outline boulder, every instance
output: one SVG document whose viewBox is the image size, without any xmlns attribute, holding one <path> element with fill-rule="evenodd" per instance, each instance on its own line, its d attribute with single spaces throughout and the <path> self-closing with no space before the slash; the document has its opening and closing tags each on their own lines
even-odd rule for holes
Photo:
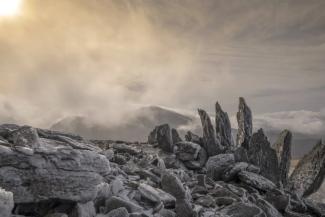
<svg viewBox="0 0 325 217">
<path fill-rule="evenodd" d="M 267 178 L 273 182 L 278 184 L 279 176 L 279 171 L 277 155 L 275 150 L 271 148 L 270 144 L 262 129 L 259 129 L 258 132 L 254 133 L 251 139 L 248 150 L 248 159 L 250 163 L 255 165 L 261 169 L 261 175 Z"/>
<path fill-rule="evenodd" d="M 233 150 L 236 148 L 235 147 L 232 135 L 232 131 L 230 121 L 227 113 L 223 111 L 219 103 L 217 102 L 215 106 L 216 115 L 215 119 L 216 133 L 216 137 L 220 140 L 220 144 L 229 150 Z"/>
<path fill-rule="evenodd" d="M 325 144 L 322 143 L 322 141 L 319 141 L 314 148 L 301 159 L 289 178 L 289 181 L 287 187 L 290 191 L 295 192 L 300 196 L 306 197 L 317 191 L 321 185 L 324 179 L 325 173 Z"/>
<path fill-rule="evenodd" d="M 245 148 L 249 148 L 248 147 L 252 133 L 253 128 L 252 121 L 252 114 L 251 110 L 247 105 L 244 98 L 240 97 L 239 100 L 239 111 L 238 111 L 236 116 L 237 118 L 238 127 L 237 138 L 237 147 L 241 146 Z"/>
<path fill-rule="evenodd" d="M 207 169 L 207 176 L 215 180 L 221 180 L 222 178 L 222 176 L 227 168 L 234 164 L 235 164 L 235 158 L 233 154 L 220 154 L 209 158 L 206 165 Z"/>
<path fill-rule="evenodd" d="M 148 143 L 152 145 L 157 143 L 157 133 L 158 127 L 154 127 L 156 128 L 152 131 L 150 133 L 148 137 Z"/>
<path fill-rule="evenodd" d="M 182 142 L 182 140 L 180 136 L 179 135 L 178 131 L 175 129 L 173 127 L 171 131 L 173 144 L 175 144 L 181 142 Z"/>
<path fill-rule="evenodd" d="M 198 158 L 198 154 L 201 149 L 200 145 L 190 142 L 179 142 L 174 145 L 174 153 L 176 154 L 177 158 L 181 160 L 182 161 L 190 161 L 195 160 Z"/>
<path fill-rule="evenodd" d="M 162 189 L 173 196 L 178 200 L 179 199 L 185 199 L 186 197 L 186 191 L 182 183 L 177 176 L 168 172 L 165 172 L 162 176 L 161 183 Z"/>
<path fill-rule="evenodd" d="M 131 201 L 120 198 L 121 197 L 112 196 L 112 197 L 106 200 L 105 205 L 105 211 L 106 213 L 119 208 L 123 207 L 127 209 L 128 213 L 139 212 L 143 211 L 143 208 Z"/>
<path fill-rule="evenodd" d="M 241 171 L 238 175 L 239 179 L 244 183 L 255 188 L 265 192 L 270 191 L 276 188 L 276 185 L 271 181 L 262 176 L 251 172 L 245 171 Z"/>
<path fill-rule="evenodd" d="M 96 187 L 103 182 L 105 178 L 111 171 L 109 162 L 106 157 L 88 148 L 91 144 L 84 146 L 79 141 L 77 146 L 61 141 L 39 138 L 38 145 L 34 147 L 33 145 L 29 146 L 29 143 L 19 149 L 12 147 L 0 146 L 0 186 L 7 190 L 13 192 L 15 203 L 35 203 L 52 199 L 78 202 L 83 203 L 92 200 L 96 197 L 97 193 Z M 19 136 L 15 133 L 14 137 L 19 137 L 19 141 L 27 141 L 30 137 L 29 132 L 24 140 L 24 134 L 19 133 Z"/>
<path fill-rule="evenodd" d="M 163 150 L 167 152 L 173 153 L 173 144 L 171 132 L 170 128 L 168 124 L 164 124 L 157 127 L 157 142 L 159 147 Z"/>
<path fill-rule="evenodd" d="M 13 194 L 10 192 L 4 190 L 0 188 L 0 216 L 3 217 L 9 217 L 11 216 L 11 212 L 14 207 Z"/>
<path fill-rule="evenodd" d="M 275 143 L 274 142 L 273 148 L 276 152 L 278 158 L 279 168 L 279 181 L 285 186 L 287 183 L 291 160 L 291 148 L 292 134 L 289 130 L 286 130 L 282 131 L 279 137 Z"/>
<path fill-rule="evenodd" d="M 106 214 L 105 217 L 129 217 L 129 214 L 126 208 L 122 207 L 115 209 Z"/>
<path fill-rule="evenodd" d="M 213 156 L 219 154 L 223 152 L 223 149 L 221 145 L 219 140 L 216 137 L 213 125 L 212 126 L 211 120 L 206 111 L 202 110 L 203 109 L 198 109 L 198 112 L 201 120 L 203 131 L 203 146 L 207 152 L 208 154 L 208 156 Z"/>
<path fill-rule="evenodd" d="M 236 178 L 237 174 L 242 171 L 247 171 L 257 173 L 261 172 L 259 171 L 261 170 L 257 167 L 253 165 L 251 165 L 245 162 L 238 162 L 232 166 L 228 167 L 225 171 L 222 176 L 224 181 L 230 181 Z"/>
<path fill-rule="evenodd" d="M 160 189 L 156 188 L 144 183 L 143 183 L 139 185 L 138 189 L 142 196 L 147 199 L 155 203 L 159 203 L 161 202 L 166 206 L 164 207 L 175 206 L 176 198 L 174 197 L 168 193 L 167 193 Z"/>
</svg>

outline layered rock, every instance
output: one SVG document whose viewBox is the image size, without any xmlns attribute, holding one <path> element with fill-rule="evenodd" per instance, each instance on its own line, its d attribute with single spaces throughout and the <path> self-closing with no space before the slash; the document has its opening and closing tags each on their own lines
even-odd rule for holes
<svg viewBox="0 0 325 217">
<path fill-rule="evenodd" d="M 233 150 L 235 149 L 234 142 L 232 136 L 232 131 L 230 121 L 227 113 L 223 111 L 219 103 L 217 102 L 215 106 L 216 115 L 215 120 L 216 132 L 216 136 L 220 141 L 221 145 L 225 147 L 225 148 L 229 150 Z"/>
<path fill-rule="evenodd" d="M 261 172 L 261 175 L 267 178 L 275 183 L 278 183 L 279 177 L 279 171 L 277 155 L 275 150 L 271 148 L 271 146 L 264 133 L 262 129 L 259 129 L 258 132 L 254 133 L 251 139 L 250 143 L 248 147 L 248 159 L 250 163 L 255 165 L 260 168 Z"/>
<path fill-rule="evenodd" d="M 314 148 L 301 159 L 289 178 L 289 181 L 287 187 L 291 191 L 296 192 L 300 196 L 308 196 L 313 193 L 317 191 L 321 185 L 324 179 L 325 175 L 325 144 L 319 141 Z"/>
<path fill-rule="evenodd" d="M 252 136 L 253 125 L 252 122 L 252 114 L 251 110 L 247 105 L 244 98 L 240 97 L 239 100 L 239 111 L 238 111 L 236 116 L 237 118 L 238 127 L 237 138 L 236 143 L 237 141 L 237 147 L 241 146 L 245 148 L 248 148 L 251 136 Z"/>
<path fill-rule="evenodd" d="M 93 150 L 98 149 L 94 146 L 90 151 L 89 144 L 86 146 L 75 140 L 74 144 L 55 140 L 51 140 L 39 137 L 35 129 L 28 127 L 22 127 L 12 132 L 9 138 L 13 138 L 14 143 L 8 146 L 0 146 L 0 186 L 14 193 L 14 203 L 35 203 L 53 199 L 80 202 L 86 202 L 94 199 L 97 193 L 96 186 L 100 184 L 105 180 L 105 176 L 109 175 L 111 171 L 109 162 L 105 156 L 101 155 Z"/>
<path fill-rule="evenodd" d="M 277 154 L 279 166 L 279 181 L 285 186 L 287 183 L 288 176 L 290 168 L 291 158 L 291 148 L 292 134 L 289 130 L 286 130 L 282 131 L 277 140 L 274 144 L 273 147 Z"/>
<path fill-rule="evenodd" d="M 204 147 L 206 150 L 209 156 L 213 156 L 222 153 L 223 149 L 223 148 L 220 143 L 220 142 L 216 137 L 213 125 L 212 126 L 211 120 L 208 114 L 204 110 L 200 109 L 198 109 L 198 112 L 201 120 L 203 131 L 203 137 Z"/>
</svg>

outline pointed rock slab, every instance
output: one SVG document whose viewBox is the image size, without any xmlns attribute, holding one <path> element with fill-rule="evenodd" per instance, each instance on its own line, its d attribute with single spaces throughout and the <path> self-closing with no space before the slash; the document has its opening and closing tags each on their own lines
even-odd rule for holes
<svg viewBox="0 0 325 217">
<path fill-rule="evenodd" d="M 168 124 L 164 124 L 157 127 L 157 142 L 159 147 L 163 150 L 167 152 L 173 153 L 173 144 L 171 132 L 170 126 Z"/>
<path fill-rule="evenodd" d="M 246 148 L 248 148 L 249 143 L 252 135 L 252 131 L 253 127 L 252 122 L 252 113 L 250 109 L 247 105 L 244 98 L 240 97 L 239 100 L 239 110 L 237 113 L 238 130 L 237 137 L 237 147 L 242 146 Z"/>
<path fill-rule="evenodd" d="M 286 130 L 282 131 L 279 137 L 273 146 L 273 150 L 275 148 L 278 159 L 279 167 L 279 178 L 282 183 L 285 186 L 287 184 L 289 169 L 290 169 L 291 155 L 291 148 L 292 134 L 289 130 Z"/>
<path fill-rule="evenodd" d="M 180 136 L 179 135 L 178 131 L 175 129 L 173 127 L 171 131 L 173 144 L 175 144 L 179 142 L 182 142 L 182 140 Z"/>
<path fill-rule="evenodd" d="M 143 183 L 139 185 L 138 189 L 142 196 L 147 199 L 157 204 L 161 202 L 163 203 L 165 207 L 175 206 L 176 198 L 171 195 L 168 193 L 163 191 L 163 190 L 156 188 L 144 183 Z"/>
<path fill-rule="evenodd" d="M 235 149 L 234 142 L 232 137 L 231 126 L 229 118 L 227 113 L 223 111 L 221 107 L 218 102 L 217 102 L 215 106 L 216 114 L 215 120 L 216 124 L 216 135 L 217 137 L 220 141 L 221 145 L 225 147 L 228 150 L 233 150 Z"/>
<path fill-rule="evenodd" d="M 254 133 L 251 139 L 251 141 L 248 150 L 248 159 L 250 163 L 255 165 L 259 167 L 261 171 L 261 175 L 267 178 L 273 182 L 278 183 L 279 172 L 278 163 L 276 152 L 275 150 L 271 148 L 270 144 L 262 129 L 261 129 L 257 131 L 259 132 Z"/>
<path fill-rule="evenodd" d="M 221 210 L 221 214 L 222 213 L 230 217 L 266 217 L 265 213 L 258 207 L 253 204 L 247 203 L 239 202 L 237 203 L 233 203 L 232 205 L 228 206 Z"/>
<path fill-rule="evenodd" d="M 158 127 L 154 127 L 156 128 L 152 131 L 150 133 L 148 137 L 148 143 L 152 145 L 157 143 L 157 131 Z"/>
<path fill-rule="evenodd" d="M 203 109 L 198 109 L 198 111 L 201 121 L 203 129 L 203 139 L 204 145 L 203 145 L 207 152 L 209 156 L 213 156 L 222 153 L 223 149 L 221 145 L 220 146 L 220 141 L 216 139 L 215 132 L 210 118 L 206 112 L 207 111 L 201 110 Z"/>
<path fill-rule="evenodd" d="M 308 196 L 313 193 L 317 191 L 321 185 L 324 179 L 325 173 L 325 144 L 322 143 L 322 141 L 319 141 L 314 148 L 301 159 L 290 177 L 287 188 L 292 191 L 296 192 L 300 196 Z"/>
</svg>

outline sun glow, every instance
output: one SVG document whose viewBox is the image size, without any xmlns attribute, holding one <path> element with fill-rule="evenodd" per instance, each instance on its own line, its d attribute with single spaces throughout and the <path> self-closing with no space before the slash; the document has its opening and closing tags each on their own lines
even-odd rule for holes
<svg viewBox="0 0 325 217">
<path fill-rule="evenodd" d="M 22 0 L 0 0 L 0 16 L 2 17 L 6 17 L 18 15 L 22 2 Z"/>
</svg>

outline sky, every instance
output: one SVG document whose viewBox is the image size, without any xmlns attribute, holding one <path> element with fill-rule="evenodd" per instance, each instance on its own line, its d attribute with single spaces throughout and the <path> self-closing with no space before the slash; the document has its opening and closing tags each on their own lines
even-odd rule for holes
<svg viewBox="0 0 325 217">
<path fill-rule="evenodd" d="M 305 133 L 324 134 L 325 128 L 325 1 L 321 0 L 164 0 L 24 0 L 19 15 L 10 18 L 0 17 L 0 122 L 14 122 L 43 127 L 49 126 L 60 118 L 71 115 L 85 115 L 108 124 L 118 123 L 136 107 L 147 105 L 156 105 L 194 112 L 199 107 L 213 113 L 214 102 L 218 101 L 233 118 L 238 108 L 238 97 L 243 95 L 253 111 L 257 126 L 278 127 L 288 127 Z"/>
</svg>

